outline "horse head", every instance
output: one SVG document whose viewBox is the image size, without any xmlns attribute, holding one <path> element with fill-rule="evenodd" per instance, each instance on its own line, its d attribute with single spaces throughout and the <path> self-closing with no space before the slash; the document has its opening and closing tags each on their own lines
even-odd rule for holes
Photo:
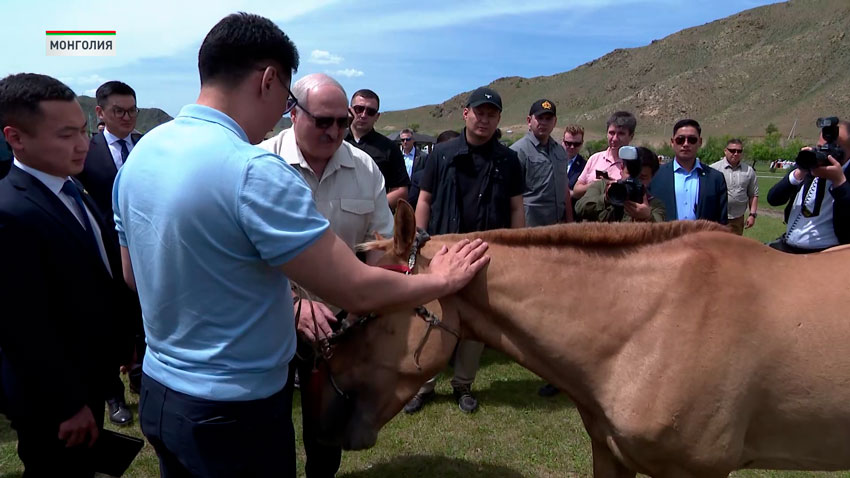
<svg viewBox="0 0 850 478">
<path fill-rule="evenodd" d="M 404 307 L 373 312 L 367 316 L 348 317 L 341 333 L 334 337 L 325 360 L 320 361 L 308 387 L 302 387 L 302 399 L 310 414 L 319 422 L 320 440 L 341 445 L 346 449 L 364 449 L 375 445 L 379 429 L 398 413 L 424 382 L 438 373 L 446 365 L 458 340 L 459 319 L 449 297 L 418 307 Z M 395 214 L 394 235 L 391 240 L 379 240 L 363 245 L 360 250 L 381 250 L 385 253 L 375 265 L 399 272 L 413 274 L 426 273 L 432 252 L 422 250 L 428 234 L 416 230 L 413 209 L 405 201 L 400 201 Z M 375 291 L 375 293 L 392 294 L 392 291 Z"/>
</svg>

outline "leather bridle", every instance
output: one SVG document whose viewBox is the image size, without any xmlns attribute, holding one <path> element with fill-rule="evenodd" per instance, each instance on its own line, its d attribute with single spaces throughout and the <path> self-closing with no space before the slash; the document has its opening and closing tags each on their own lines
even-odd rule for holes
<svg viewBox="0 0 850 478">
<path fill-rule="evenodd" d="M 380 316 L 376 312 L 361 315 L 351 321 L 341 321 L 340 328 L 331 334 L 318 340 L 314 346 L 314 360 L 322 360 L 325 364 L 327 379 L 338 396 L 348 401 L 352 398 L 338 386 L 329 367 L 326 362 L 333 356 L 335 347 L 355 330 Z M 414 362 L 417 369 L 421 371 L 419 360 L 421 354 L 433 328 L 441 328 L 460 340 L 460 333 L 443 323 L 439 317 L 421 304 L 413 309 L 417 316 L 426 322 L 427 326 L 426 330 L 414 352 Z M 417 229 L 408 259 L 407 265 L 385 265 L 379 267 L 408 275 L 413 274 L 420 249 L 430 238 L 427 232 L 422 229 Z M 300 315 L 300 297 L 299 299 L 297 315 Z M 314 370 L 319 366 L 315 363 Z"/>
</svg>

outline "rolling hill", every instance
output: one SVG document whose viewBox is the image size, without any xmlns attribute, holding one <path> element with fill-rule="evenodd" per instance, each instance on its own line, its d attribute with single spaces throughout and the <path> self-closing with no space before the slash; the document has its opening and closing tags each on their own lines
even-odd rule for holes
<svg viewBox="0 0 850 478">
<path fill-rule="evenodd" d="M 616 50 L 567 72 L 532 78 L 508 77 L 497 79 L 488 85 L 502 94 L 504 106 L 501 125 L 503 129 L 513 128 L 516 134 L 525 131 L 525 119 L 532 102 L 543 97 L 553 100 L 558 106 L 560 126 L 575 122 L 584 125 L 590 138 L 603 136 L 606 118 L 615 110 L 630 110 L 638 116 L 638 139 L 669 139 L 671 126 L 678 119 L 691 116 L 703 124 L 705 135 L 761 136 L 769 123 L 775 123 L 786 136 L 797 119 L 796 135 L 807 140 L 817 137 L 815 119 L 820 116 L 850 116 L 850 37 L 844 33 L 850 29 L 850 0 L 791 0 L 784 3 L 755 8 L 702 26 L 686 29 L 640 48 Z M 468 91 L 457 95 L 440 104 L 383 113 L 377 127 L 387 134 L 414 123 L 424 132 L 435 133 L 445 129 L 462 127 L 462 110 Z"/>
</svg>

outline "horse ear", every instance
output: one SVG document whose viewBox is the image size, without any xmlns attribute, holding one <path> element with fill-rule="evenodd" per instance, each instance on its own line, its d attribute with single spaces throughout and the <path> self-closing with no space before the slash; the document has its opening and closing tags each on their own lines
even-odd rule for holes
<svg viewBox="0 0 850 478">
<path fill-rule="evenodd" d="M 394 224 L 393 251 L 396 256 L 402 257 L 406 257 L 409 253 L 416 235 L 416 228 L 414 212 L 409 203 L 402 199 L 400 199 L 397 204 L 394 219 Z"/>
</svg>

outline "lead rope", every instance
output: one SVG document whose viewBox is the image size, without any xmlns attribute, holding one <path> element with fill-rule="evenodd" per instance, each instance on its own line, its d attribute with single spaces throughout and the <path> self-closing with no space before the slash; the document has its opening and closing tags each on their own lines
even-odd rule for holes
<svg viewBox="0 0 850 478">
<path fill-rule="evenodd" d="M 306 298 L 310 303 L 310 316 L 312 320 L 314 337 L 316 338 L 315 343 L 313 347 L 314 351 L 312 359 L 312 371 L 315 372 L 318 370 L 318 358 L 320 355 L 325 358 L 331 358 L 328 354 L 332 354 L 326 339 L 319 339 L 319 329 L 316 317 L 314 300 L 308 291 L 296 283 L 293 283 L 293 287 L 296 291 L 297 298 L 297 305 L 296 316 L 301 320 L 302 301 Z M 303 362 L 304 358 L 298 355 L 296 346 L 296 353 Z"/>
<path fill-rule="evenodd" d="M 460 341 L 460 337 L 459 333 L 444 325 L 438 317 L 423 306 L 419 306 L 415 308 L 415 310 L 418 316 L 424 320 L 428 325 L 426 332 L 423 336 L 414 352 L 414 362 L 419 372 L 421 372 L 421 367 L 419 362 L 419 358 L 433 327 L 439 327 L 455 336 Z"/>
</svg>

